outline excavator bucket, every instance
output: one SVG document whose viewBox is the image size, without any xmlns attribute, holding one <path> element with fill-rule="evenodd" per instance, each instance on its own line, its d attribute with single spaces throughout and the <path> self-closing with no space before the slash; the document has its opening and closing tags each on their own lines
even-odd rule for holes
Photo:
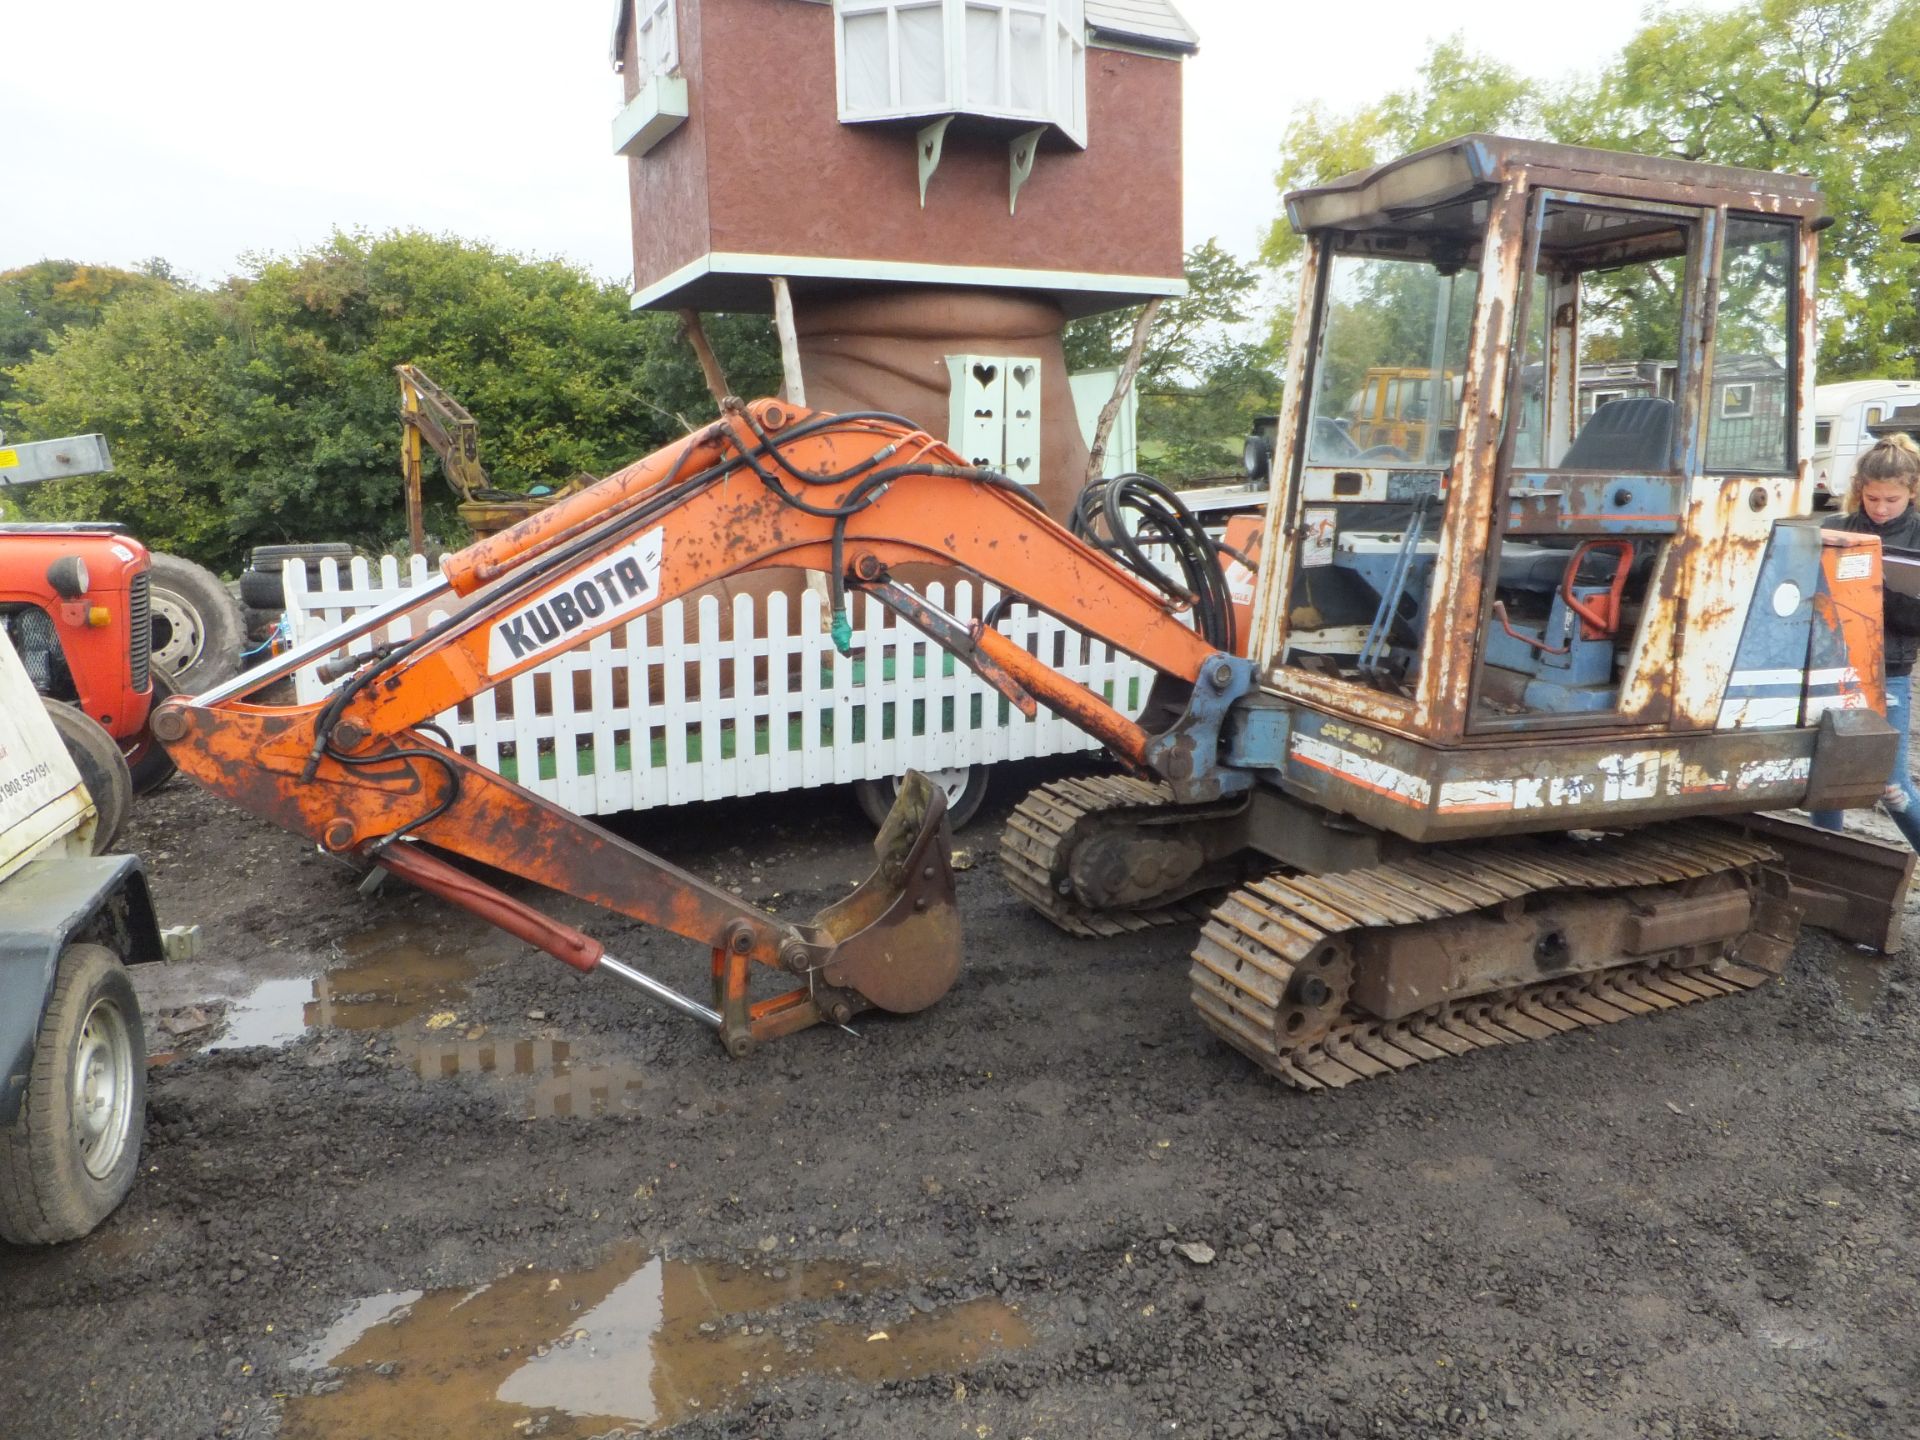
<svg viewBox="0 0 1920 1440">
<path fill-rule="evenodd" d="M 832 942 L 829 960 L 820 973 L 828 984 L 856 992 L 875 1007 L 895 1013 L 912 1013 L 933 1004 L 949 990 L 961 965 L 960 927 L 951 864 L 951 836 L 944 792 L 920 772 L 910 770 L 875 842 L 877 868 L 852 894 L 824 910 L 813 923 L 823 938 Z"/>
</svg>

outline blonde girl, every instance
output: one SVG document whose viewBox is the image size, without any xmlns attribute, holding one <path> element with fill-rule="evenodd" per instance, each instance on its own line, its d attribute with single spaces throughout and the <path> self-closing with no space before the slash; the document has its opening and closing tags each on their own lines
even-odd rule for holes
<svg viewBox="0 0 1920 1440">
<path fill-rule="evenodd" d="M 1920 446 L 1904 434 L 1894 434 L 1878 442 L 1859 457 L 1843 513 L 1826 519 L 1822 527 L 1839 544 L 1839 533 L 1875 534 L 1884 548 L 1920 552 Z M 1886 669 L 1886 714 L 1900 736 L 1893 772 L 1883 796 L 1883 806 L 1910 844 L 1920 851 L 1920 793 L 1915 787 L 1908 765 L 1913 668 L 1920 653 L 1920 599 L 1886 589 L 1883 602 Z M 1840 830 L 1843 811 L 1815 811 L 1812 820 L 1828 829 Z"/>
</svg>

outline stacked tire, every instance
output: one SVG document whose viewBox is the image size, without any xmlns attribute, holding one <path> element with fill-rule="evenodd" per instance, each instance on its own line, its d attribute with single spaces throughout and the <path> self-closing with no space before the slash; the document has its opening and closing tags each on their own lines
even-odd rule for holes
<svg viewBox="0 0 1920 1440">
<path fill-rule="evenodd" d="M 248 569 L 242 573 L 239 583 L 240 601 L 244 608 L 247 636 L 250 642 L 257 643 L 270 635 L 285 611 L 284 566 L 289 559 L 304 562 L 309 585 L 317 588 L 320 578 L 320 563 L 330 558 L 343 566 L 354 557 L 353 546 L 342 542 L 256 546 L 250 556 Z"/>
</svg>

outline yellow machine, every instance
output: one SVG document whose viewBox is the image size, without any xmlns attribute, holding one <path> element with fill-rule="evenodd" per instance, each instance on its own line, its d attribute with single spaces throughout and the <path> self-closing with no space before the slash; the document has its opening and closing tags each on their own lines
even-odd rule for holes
<svg viewBox="0 0 1920 1440">
<path fill-rule="evenodd" d="M 456 510 L 478 540 L 500 532 L 593 482 L 593 477 L 577 476 L 564 485 L 539 494 L 526 494 L 496 489 L 478 459 L 478 425 L 465 408 L 413 364 L 396 365 L 401 387 L 402 469 L 405 487 L 409 542 L 414 554 L 425 550 L 422 485 L 423 441 L 439 456 L 446 479 L 462 499 Z"/>
<path fill-rule="evenodd" d="M 1372 366 L 1367 370 L 1360 389 L 1347 404 L 1348 435 L 1361 451 L 1385 446 L 1411 456 L 1426 452 L 1429 426 L 1437 422 L 1441 430 L 1441 449 L 1450 448 L 1460 390 L 1460 376 L 1451 370 L 1437 373 L 1423 367 Z"/>
</svg>

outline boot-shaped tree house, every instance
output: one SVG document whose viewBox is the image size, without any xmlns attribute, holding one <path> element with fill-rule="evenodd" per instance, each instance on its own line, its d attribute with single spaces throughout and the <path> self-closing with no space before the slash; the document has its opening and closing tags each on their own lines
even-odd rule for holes
<svg viewBox="0 0 1920 1440">
<path fill-rule="evenodd" d="M 788 284 L 806 402 L 819 408 L 892 410 L 950 441 L 961 454 L 1027 482 L 1053 515 L 1064 518 L 1086 476 L 1088 453 L 1069 389 L 1060 336 L 1067 319 L 1182 293 L 1181 65 L 1197 38 L 1168 0 L 623 0 L 612 47 L 627 103 L 614 122 L 614 148 L 629 162 L 636 309 L 769 311 L 776 277 Z"/>
</svg>

